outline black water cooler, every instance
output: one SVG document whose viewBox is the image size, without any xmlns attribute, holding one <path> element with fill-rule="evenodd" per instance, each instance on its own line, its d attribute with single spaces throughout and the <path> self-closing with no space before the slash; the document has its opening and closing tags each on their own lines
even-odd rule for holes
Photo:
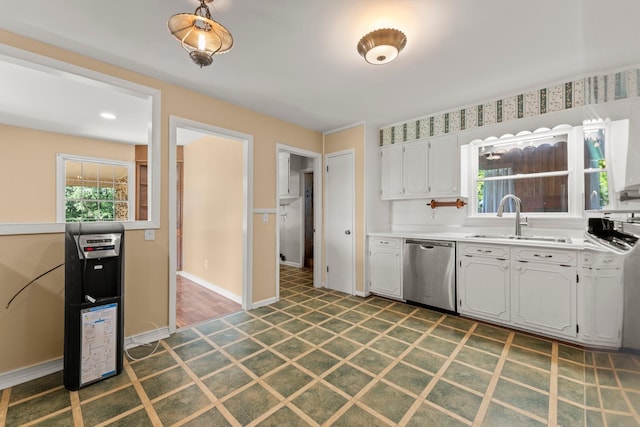
<svg viewBox="0 0 640 427">
<path fill-rule="evenodd" d="M 64 384 L 67 389 L 74 390 L 121 373 L 123 368 L 124 325 L 123 294 L 124 264 L 124 229 L 121 223 L 72 223 L 66 225 L 65 242 L 65 323 L 64 346 Z"/>
</svg>

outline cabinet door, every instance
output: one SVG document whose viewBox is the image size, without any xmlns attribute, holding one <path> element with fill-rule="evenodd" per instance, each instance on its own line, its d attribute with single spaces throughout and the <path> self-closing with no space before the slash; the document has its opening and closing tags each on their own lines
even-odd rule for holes
<svg viewBox="0 0 640 427">
<path fill-rule="evenodd" d="M 577 274 L 575 268 L 556 265 L 527 262 L 516 262 L 512 274 L 512 320 L 514 324 L 519 325 L 531 330 L 557 336 L 576 337 L 576 290 Z"/>
<path fill-rule="evenodd" d="M 376 293 L 400 299 L 402 298 L 401 277 L 401 254 L 400 250 L 392 250 L 373 248 L 370 253 L 370 270 L 371 282 L 370 291 Z"/>
<path fill-rule="evenodd" d="M 623 300 L 622 276 L 620 269 L 602 269 L 600 270 L 594 270 L 595 274 L 595 279 L 593 282 L 593 322 L 592 326 L 594 343 L 605 344 L 611 344 L 615 347 L 619 347 L 621 343 L 621 335 Z"/>
<path fill-rule="evenodd" d="M 429 196 L 434 197 L 457 196 L 459 193 L 459 172 L 460 162 L 457 135 L 448 135 L 440 137 L 429 139 L 429 165 L 428 170 Z"/>
<path fill-rule="evenodd" d="M 289 196 L 289 187 L 290 165 L 289 166 L 290 158 L 290 154 L 281 152 L 278 158 L 278 190 L 280 196 Z"/>
<path fill-rule="evenodd" d="M 405 197 L 414 197 L 427 196 L 428 192 L 428 174 L 427 170 L 428 162 L 428 142 L 425 140 L 404 144 L 403 163 L 403 193 Z"/>
<path fill-rule="evenodd" d="M 458 307 L 461 314 L 504 323 L 510 321 L 509 298 L 509 261 L 502 259 L 467 256 L 461 256 L 459 260 L 458 295 Z"/>
<path fill-rule="evenodd" d="M 381 173 L 381 199 L 387 199 L 400 198 L 402 195 L 402 190 L 403 170 L 402 161 L 403 146 L 398 144 L 397 144 L 380 147 Z"/>
</svg>

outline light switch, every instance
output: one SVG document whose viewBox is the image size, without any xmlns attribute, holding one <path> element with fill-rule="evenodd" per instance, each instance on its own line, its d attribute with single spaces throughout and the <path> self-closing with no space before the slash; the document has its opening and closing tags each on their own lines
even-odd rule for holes
<svg viewBox="0 0 640 427">
<path fill-rule="evenodd" d="M 153 229 L 148 229 L 144 231 L 144 237 L 146 241 L 151 241 L 155 240 L 155 230 Z"/>
<path fill-rule="evenodd" d="M 268 213 L 263 213 L 263 223 L 268 223 L 269 220 Z"/>
</svg>

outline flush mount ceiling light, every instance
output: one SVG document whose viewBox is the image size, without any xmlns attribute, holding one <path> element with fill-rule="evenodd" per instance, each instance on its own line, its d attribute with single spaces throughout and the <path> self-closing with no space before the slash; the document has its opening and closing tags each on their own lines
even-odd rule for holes
<svg viewBox="0 0 640 427">
<path fill-rule="evenodd" d="M 201 67 L 210 65 L 213 61 L 212 57 L 214 54 L 227 52 L 233 45 L 233 39 L 229 31 L 222 25 L 212 19 L 209 8 L 206 3 L 210 3 L 214 0 L 200 0 L 200 6 L 196 8 L 193 14 L 183 13 L 172 15 L 168 22 L 168 28 L 172 35 L 181 42 L 183 48 L 187 51 L 194 62 Z"/>
<path fill-rule="evenodd" d="M 363 56 L 367 62 L 376 65 L 385 64 L 395 59 L 406 44 L 406 37 L 403 32 L 396 29 L 385 28 L 373 31 L 362 37 L 358 43 L 357 48 L 359 54 Z"/>
</svg>

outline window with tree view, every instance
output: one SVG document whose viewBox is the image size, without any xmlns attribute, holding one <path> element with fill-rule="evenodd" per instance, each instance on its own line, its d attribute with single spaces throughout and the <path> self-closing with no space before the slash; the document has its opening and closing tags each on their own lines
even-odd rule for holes
<svg viewBox="0 0 640 427">
<path fill-rule="evenodd" d="M 94 159 L 63 155 L 59 155 L 59 165 L 64 172 L 64 187 L 62 195 L 59 190 L 58 198 L 62 197 L 58 215 L 64 222 L 97 221 L 129 221 L 133 213 L 131 208 L 132 204 L 133 190 L 132 180 L 133 164 L 129 163 L 104 159 Z M 62 216 L 60 210 L 61 206 L 64 211 Z"/>
</svg>

